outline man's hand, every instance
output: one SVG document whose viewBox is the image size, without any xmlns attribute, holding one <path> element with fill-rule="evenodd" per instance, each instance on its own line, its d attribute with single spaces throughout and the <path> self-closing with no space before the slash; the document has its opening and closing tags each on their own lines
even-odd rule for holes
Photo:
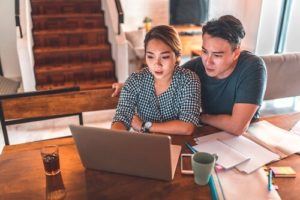
<svg viewBox="0 0 300 200">
<path fill-rule="evenodd" d="M 139 116 L 135 115 L 134 115 L 132 119 L 131 125 L 134 130 L 139 132 L 140 131 L 141 131 L 143 121 L 141 120 Z"/>
<path fill-rule="evenodd" d="M 121 90 L 124 85 L 123 83 L 113 83 L 112 86 L 113 89 L 115 89 L 113 93 L 112 92 L 112 97 L 118 97 L 120 95 L 121 91 Z"/>
<path fill-rule="evenodd" d="M 247 130 L 252 118 L 257 110 L 258 109 L 258 105 L 242 103 L 237 103 L 235 104 L 234 105 L 232 115 L 220 114 L 219 115 L 201 114 L 200 117 L 201 122 L 215 127 L 230 133 L 234 135 L 240 135 L 244 133 Z"/>
</svg>

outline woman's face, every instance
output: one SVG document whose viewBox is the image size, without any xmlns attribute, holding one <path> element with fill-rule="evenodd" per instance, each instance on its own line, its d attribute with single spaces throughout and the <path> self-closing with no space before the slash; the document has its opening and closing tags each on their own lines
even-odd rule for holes
<svg viewBox="0 0 300 200">
<path fill-rule="evenodd" d="M 150 71 L 153 75 L 155 80 L 157 80 L 170 81 L 172 78 L 176 63 L 177 58 L 173 50 L 166 44 L 160 40 L 156 39 L 153 39 L 148 42 L 146 49 L 146 62 L 148 66 Z"/>
</svg>

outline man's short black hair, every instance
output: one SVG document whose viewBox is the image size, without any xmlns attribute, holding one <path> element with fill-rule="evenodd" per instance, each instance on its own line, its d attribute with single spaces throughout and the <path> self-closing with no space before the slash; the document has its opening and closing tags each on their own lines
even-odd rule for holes
<svg viewBox="0 0 300 200">
<path fill-rule="evenodd" d="M 207 33 L 208 34 L 214 37 L 218 37 L 228 41 L 232 47 L 232 49 L 235 49 L 241 42 L 245 35 L 245 31 L 243 26 L 240 20 L 231 15 L 225 15 L 218 18 L 220 19 L 214 20 L 216 19 L 207 22 L 203 27 L 202 29 L 203 35 Z"/>
</svg>

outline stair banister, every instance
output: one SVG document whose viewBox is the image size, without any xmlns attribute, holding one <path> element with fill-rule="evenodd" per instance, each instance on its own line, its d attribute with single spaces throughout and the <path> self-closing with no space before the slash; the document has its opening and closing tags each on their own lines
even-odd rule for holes
<svg viewBox="0 0 300 200">
<path fill-rule="evenodd" d="M 116 76 L 119 82 L 125 82 L 125 81 L 129 75 L 128 52 L 128 42 L 126 41 L 125 34 L 123 30 L 123 24 L 118 22 L 120 22 L 124 19 L 124 14 L 120 15 L 122 16 L 120 21 L 119 20 L 119 16 L 117 6 L 115 1 L 107 0 L 102 0 L 101 3 L 102 4 L 102 8 L 105 12 L 105 23 L 108 28 L 108 39 L 112 46 L 112 56 L 115 61 Z"/>
</svg>

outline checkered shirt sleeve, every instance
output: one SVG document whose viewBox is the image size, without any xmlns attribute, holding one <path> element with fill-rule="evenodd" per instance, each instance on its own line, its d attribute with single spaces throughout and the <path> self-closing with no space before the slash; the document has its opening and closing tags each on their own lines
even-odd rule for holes
<svg viewBox="0 0 300 200">
<path fill-rule="evenodd" d="M 192 72 L 187 72 L 189 73 L 186 73 L 185 79 L 182 85 L 178 100 L 179 102 L 179 120 L 181 120 L 187 122 L 192 123 L 197 126 L 199 126 L 200 119 L 199 119 L 201 108 L 201 86 L 199 78 L 196 74 Z"/>
<path fill-rule="evenodd" d="M 136 109 L 137 104 L 137 100 L 139 88 L 139 77 L 138 73 L 132 73 L 131 75 L 126 81 L 122 89 L 119 100 L 115 115 L 113 119 L 113 123 L 116 122 L 123 122 L 127 129 L 129 130 L 131 126 L 131 122 Z"/>
</svg>

